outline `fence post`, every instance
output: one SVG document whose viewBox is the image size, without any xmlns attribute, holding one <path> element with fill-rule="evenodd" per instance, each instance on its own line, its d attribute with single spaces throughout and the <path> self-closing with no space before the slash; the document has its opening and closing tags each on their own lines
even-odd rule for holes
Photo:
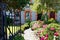
<svg viewBox="0 0 60 40">
<path fill-rule="evenodd" d="M 21 10 L 19 10 L 20 22 L 20 37 L 21 35 Z"/>
<path fill-rule="evenodd" d="M 3 18 L 0 19 L 1 21 L 1 37 L 2 39 L 0 40 L 5 40 L 5 36 L 4 33 L 5 35 L 4 30 L 4 17 L 2 9 L 2 7 L 0 11 L 1 15 L 0 16 Z"/>
<path fill-rule="evenodd" d="M 4 40 L 7 40 L 7 32 L 6 21 L 6 4 L 4 3 L 2 3 L 2 28 L 3 36 Z"/>
</svg>

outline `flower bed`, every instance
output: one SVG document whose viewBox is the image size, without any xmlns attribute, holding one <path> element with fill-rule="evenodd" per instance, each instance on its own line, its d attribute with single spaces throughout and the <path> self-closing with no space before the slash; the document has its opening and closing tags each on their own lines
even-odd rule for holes
<svg viewBox="0 0 60 40">
<path fill-rule="evenodd" d="M 37 34 L 37 36 L 39 36 L 40 40 L 55 40 L 57 38 L 57 40 L 59 40 L 59 38 L 57 38 L 58 37 L 60 36 L 60 32 L 59 31 L 60 31 L 60 25 L 56 23 L 51 23 L 47 25 L 47 24 L 43 24 L 41 23 L 41 21 L 38 21 L 36 22 L 32 25 L 31 29 L 35 31 L 36 30 L 36 34 Z M 42 25 L 41 24 L 42 24 Z M 41 26 L 40 26 L 41 25 Z"/>
</svg>

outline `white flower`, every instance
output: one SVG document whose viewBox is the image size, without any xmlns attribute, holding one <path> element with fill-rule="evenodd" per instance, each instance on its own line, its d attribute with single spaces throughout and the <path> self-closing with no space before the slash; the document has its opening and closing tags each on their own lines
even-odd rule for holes
<svg viewBox="0 0 60 40">
<path fill-rule="evenodd" d="M 53 40 L 56 40 L 56 36 L 55 35 Z"/>
<path fill-rule="evenodd" d="M 38 38 L 35 33 L 33 33 L 35 32 L 30 29 L 32 28 L 30 28 L 24 31 L 24 39 L 27 40 L 39 40 L 39 36 Z"/>
</svg>

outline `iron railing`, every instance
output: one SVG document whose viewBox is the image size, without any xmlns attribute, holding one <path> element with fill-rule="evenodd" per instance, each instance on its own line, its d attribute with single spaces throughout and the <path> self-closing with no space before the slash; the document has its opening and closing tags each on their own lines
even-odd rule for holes
<svg viewBox="0 0 60 40">
<path fill-rule="evenodd" d="M 14 40 L 14 38 L 19 32 L 20 34 L 21 27 L 21 23 L 20 14 L 19 13 L 15 14 L 15 12 L 13 16 L 12 13 L 9 13 L 9 15 L 6 14 L 6 12 L 6 10 L 3 10 L 1 11 L 0 12 L 0 40 Z M 4 11 L 5 11 L 4 13 L 3 11 Z M 18 15 L 17 16 L 17 14 L 18 14 Z M 18 19 L 17 20 L 17 18 L 18 18 Z"/>
</svg>

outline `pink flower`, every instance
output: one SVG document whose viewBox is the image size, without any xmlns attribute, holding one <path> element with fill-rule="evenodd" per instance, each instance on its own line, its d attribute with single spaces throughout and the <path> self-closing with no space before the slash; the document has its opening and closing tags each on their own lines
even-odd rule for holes
<svg viewBox="0 0 60 40">
<path fill-rule="evenodd" d="M 47 36 L 43 36 L 39 39 L 42 40 L 48 40 L 48 36 L 47 38 L 48 34 L 45 35 Z"/>
<path fill-rule="evenodd" d="M 48 40 L 48 34 L 45 35 L 45 40 Z"/>
<path fill-rule="evenodd" d="M 40 27 L 38 23 L 34 23 L 36 24 L 33 24 L 32 28 L 35 29 L 35 28 L 39 28 Z"/>
<path fill-rule="evenodd" d="M 41 31 L 40 29 L 37 33 L 39 36 L 41 32 Z"/>
<path fill-rule="evenodd" d="M 32 29 L 33 29 L 37 28 L 36 24 L 37 23 L 33 24 Z"/>
<path fill-rule="evenodd" d="M 45 37 L 45 40 L 48 40 L 48 37 Z"/>
<path fill-rule="evenodd" d="M 35 24 L 35 25 L 38 29 L 40 27 L 38 23 Z"/>
<path fill-rule="evenodd" d="M 47 26 L 48 25 L 43 25 L 43 28 L 46 28 Z"/>
<path fill-rule="evenodd" d="M 52 31 L 56 29 L 52 27 L 49 29 L 52 30 Z"/>
<path fill-rule="evenodd" d="M 45 37 L 48 37 L 48 34 L 46 34 Z"/>
<path fill-rule="evenodd" d="M 41 30 L 37 32 L 37 33 L 41 33 Z"/>
<path fill-rule="evenodd" d="M 39 31 L 37 33 L 39 36 L 41 32 Z"/>
<path fill-rule="evenodd" d="M 44 32 L 44 28 L 43 30 L 40 31 L 43 32 Z"/>
<path fill-rule="evenodd" d="M 59 36 L 59 33 L 57 32 L 54 33 L 55 36 Z"/>
<path fill-rule="evenodd" d="M 45 37 L 43 36 L 39 39 L 41 40 L 45 40 Z"/>
</svg>

